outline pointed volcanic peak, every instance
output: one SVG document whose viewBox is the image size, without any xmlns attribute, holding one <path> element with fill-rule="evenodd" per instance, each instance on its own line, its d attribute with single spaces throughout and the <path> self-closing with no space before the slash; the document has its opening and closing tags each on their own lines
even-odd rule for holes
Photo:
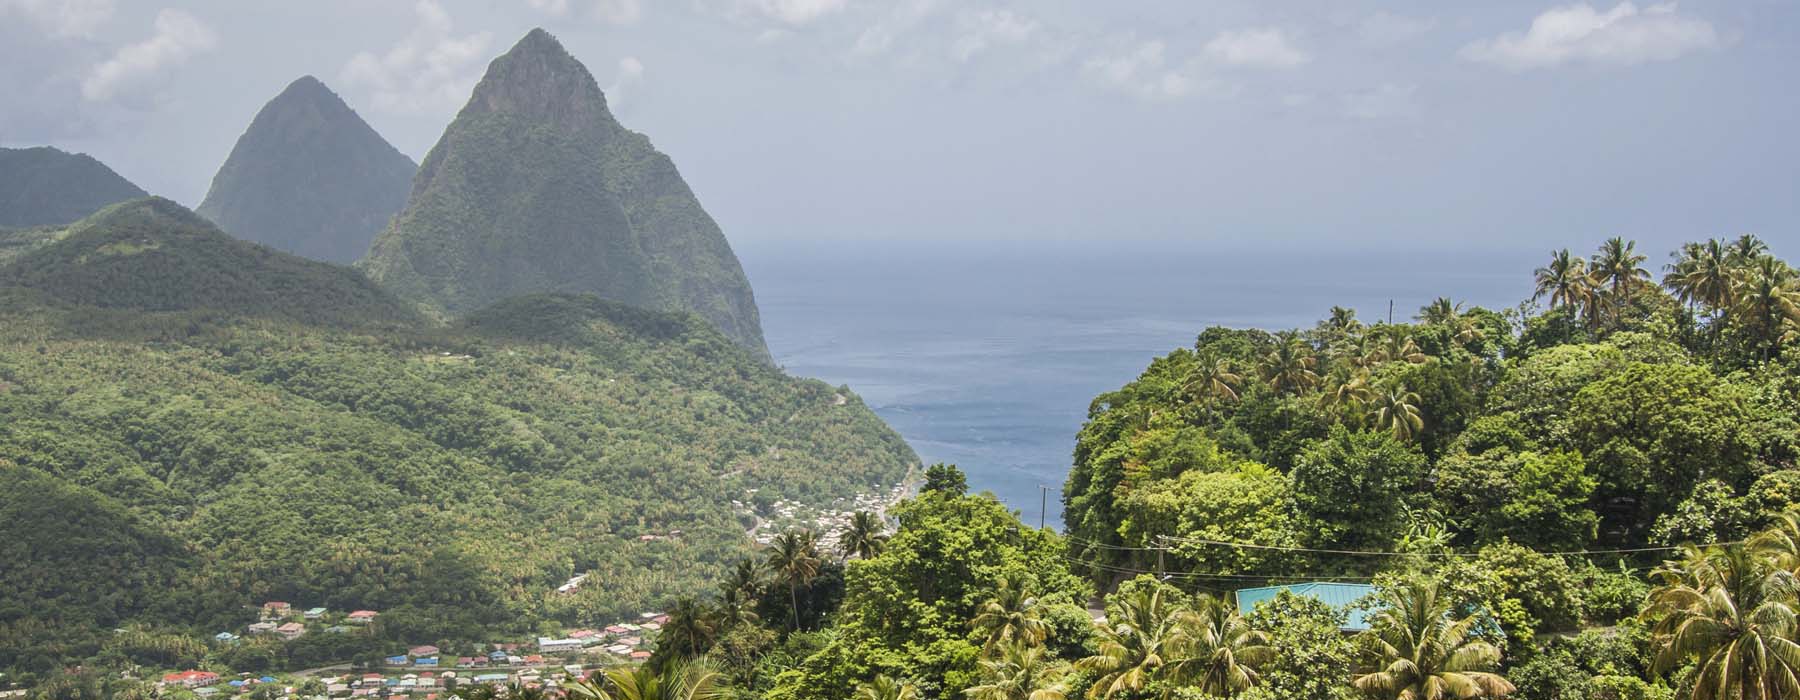
<svg viewBox="0 0 1800 700">
<path fill-rule="evenodd" d="M 389 144 L 335 93 L 311 75 L 296 80 L 260 110 L 214 178 L 210 190 L 197 212 L 237 237 L 316 260 L 349 264 L 363 256 L 374 238 L 404 206 L 417 167 L 413 161 Z"/>
<path fill-rule="evenodd" d="M 67 225 L 114 203 L 147 196 L 143 190 L 87 154 L 73 154 L 50 147 L 19 148 L 0 148 L 0 228 L 17 228 Z"/>
<path fill-rule="evenodd" d="M 54 242 L 28 251 L 0 266 L 0 290 L 25 291 L 55 308 L 122 310 L 139 313 L 206 311 L 229 317 L 275 319 L 320 326 L 385 328 L 415 324 L 422 320 L 412 307 L 393 297 L 352 268 L 308 260 L 232 238 L 198 215 L 167 199 L 152 197 L 113 205 L 73 225 Z"/>
<path fill-rule="evenodd" d="M 645 136 L 625 129 L 614 118 L 593 76 L 548 33 L 538 28 L 492 63 L 467 103 L 423 162 L 406 208 L 377 239 L 360 265 L 372 278 L 403 297 L 445 314 L 459 316 L 505 298 L 545 292 L 584 293 L 646 309 L 692 312 L 765 361 L 768 356 L 751 287 L 726 239 L 665 154 L 659 153 Z"/>
</svg>

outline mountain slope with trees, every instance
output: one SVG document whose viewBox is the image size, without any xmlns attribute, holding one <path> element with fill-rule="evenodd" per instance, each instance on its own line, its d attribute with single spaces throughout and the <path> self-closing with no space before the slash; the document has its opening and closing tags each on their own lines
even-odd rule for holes
<svg viewBox="0 0 1800 700">
<path fill-rule="evenodd" d="M 578 294 L 511 299 L 448 327 L 422 319 L 351 269 L 309 261 L 230 238 L 172 202 L 150 199 L 121 204 L 78 224 L 60 239 L 0 267 L 0 456 L 10 474 L 68 509 L 8 500 L 0 538 L 19 548 L 5 576 L 35 583 L 0 591 L 0 667 L 42 673 L 103 653 L 106 631 L 119 624 L 193 640 L 244 625 L 260 600 L 381 611 L 380 640 L 478 642 L 559 625 L 632 615 L 696 588 L 749 550 L 747 491 L 818 505 L 893 485 L 917 457 L 848 390 L 784 375 L 692 315 L 647 311 Z M 583 571 L 589 583 L 574 594 L 555 595 L 556 585 Z M 137 561 L 107 584 L 91 573 Z M 67 579 L 54 596 L 37 584 Z"/>
<path fill-rule="evenodd" d="M 407 205 L 359 264 L 376 281 L 403 297 L 450 316 L 459 315 L 507 297 L 540 292 L 578 292 L 655 310 L 693 312 L 756 355 L 767 356 L 754 296 L 730 245 L 666 156 L 655 149 L 644 135 L 627 130 L 614 119 L 593 76 L 550 35 L 538 28 L 493 62 L 471 97 L 422 164 Z"/>
</svg>

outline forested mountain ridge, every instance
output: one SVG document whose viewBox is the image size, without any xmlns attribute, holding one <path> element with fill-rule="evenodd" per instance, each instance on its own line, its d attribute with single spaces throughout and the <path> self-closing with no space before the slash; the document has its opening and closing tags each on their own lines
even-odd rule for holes
<svg viewBox="0 0 1800 700">
<path fill-rule="evenodd" d="M 365 255 L 372 240 L 405 204 L 417 165 L 387 142 L 334 92 L 311 75 L 293 81 L 258 112 L 214 177 L 206 197 L 196 211 L 232 235 L 315 260 L 349 264 Z"/>
<path fill-rule="evenodd" d="M 729 244 L 666 155 L 655 150 L 645 136 L 625 129 L 614 119 L 593 76 L 546 32 L 538 28 L 492 62 L 467 103 L 422 164 L 405 209 L 377 239 L 360 266 L 376 281 L 403 297 L 454 317 L 506 297 L 539 292 L 586 292 L 644 308 L 694 312 L 758 356 L 767 356 L 753 293 Z"/>
<path fill-rule="evenodd" d="M 102 163 L 85 154 L 73 154 L 49 147 L 20 148 L 0 148 L 0 229 L 67 225 L 113 203 L 146 196 L 144 191 Z"/>
<path fill-rule="evenodd" d="M 382 612 L 381 640 L 477 640 L 636 613 L 691 590 L 748 548 L 746 490 L 818 504 L 896 483 L 917 457 L 848 390 L 785 376 L 691 315 L 654 312 L 580 295 L 511 299 L 447 327 L 422 319 L 351 269 L 310 261 L 232 239 L 170 201 L 151 199 L 117 205 L 0 268 L 0 459 L 9 476 L 70 508 L 3 500 L 11 579 L 61 582 L 53 596 L 36 583 L 0 589 L 0 667 L 45 672 L 99 653 L 107 629 L 129 625 L 194 639 L 243 626 L 249 604 L 268 599 Z M 572 595 L 554 595 L 557 584 L 584 571 L 590 584 Z M 96 575 L 117 565 L 137 573 Z"/>
</svg>

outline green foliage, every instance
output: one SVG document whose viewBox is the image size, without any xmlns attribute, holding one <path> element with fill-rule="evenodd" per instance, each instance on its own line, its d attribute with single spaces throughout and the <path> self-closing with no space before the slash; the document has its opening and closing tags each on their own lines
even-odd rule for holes
<svg viewBox="0 0 1800 700">
<path fill-rule="evenodd" d="M 1296 596 L 1284 590 L 1271 600 L 1259 603 L 1248 617 L 1250 624 L 1267 635 L 1275 653 L 1271 661 L 1261 667 L 1262 687 L 1274 697 L 1296 700 L 1350 700 L 1356 694 L 1346 681 L 1350 676 L 1355 659 L 1355 645 L 1340 630 L 1345 621 L 1345 613 L 1315 598 Z"/>
<path fill-rule="evenodd" d="M 966 475 L 954 465 L 939 463 L 926 468 L 925 479 L 920 491 L 927 492 L 939 492 L 954 496 L 964 495 L 968 490 Z"/>
<path fill-rule="evenodd" d="M 1356 432 L 1336 425 L 1329 436 L 1310 445 L 1299 455 L 1292 473 L 1294 499 L 1298 512 L 1308 519 L 1306 529 L 1310 534 L 1309 544 L 1331 548 L 1389 550 L 1404 528 L 1407 494 L 1416 493 L 1424 480 L 1425 458 L 1415 447 L 1401 442 L 1385 432 Z"/>
<path fill-rule="evenodd" d="M 45 669 L 97 654 L 104 631 L 133 621 L 195 638 L 246 624 L 245 604 L 265 600 L 382 611 L 377 637 L 403 641 L 477 640 L 632 614 L 695 592 L 748 551 L 743 522 L 729 503 L 747 491 L 819 505 L 899 481 L 917 457 L 854 396 L 820 382 L 789 378 L 693 317 L 637 310 L 585 296 L 514 299 L 445 329 L 421 320 L 352 270 L 301 260 L 228 239 L 164 200 L 123 204 L 76 227 L 78 232 L 0 268 L 0 281 L 39 289 L 0 288 L 9 301 L 0 312 L 0 462 L 36 501 L 9 501 L 0 540 L 11 544 L 0 601 L 0 666 Z M 333 654 L 373 651 L 302 641 L 276 650 L 245 644 L 231 651 L 246 665 L 278 667 Z M 588 571 L 587 585 L 568 595 L 551 594 L 557 583 Z M 235 265 L 239 270 L 210 281 L 195 276 Z M 833 603 L 821 598 L 810 615 L 822 615 Z"/>
</svg>

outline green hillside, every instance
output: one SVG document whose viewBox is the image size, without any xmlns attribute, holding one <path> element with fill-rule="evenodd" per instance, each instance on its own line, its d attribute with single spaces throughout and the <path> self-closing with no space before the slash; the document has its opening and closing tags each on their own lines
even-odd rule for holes
<svg viewBox="0 0 1800 700">
<path fill-rule="evenodd" d="M 130 622 L 198 637 L 250 621 L 249 604 L 265 600 L 383 611 L 380 634 L 405 641 L 488 640 L 497 634 L 527 635 L 543 624 L 587 623 L 648 610 L 698 586 L 748 549 L 746 490 L 818 504 L 897 483 L 915 458 L 903 442 L 845 389 L 785 376 L 694 317 L 643 311 L 585 296 L 514 299 L 448 328 L 406 318 L 402 307 L 352 270 L 306 261 L 228 238 L 170 202 L 147 200 L 116 207 L 72 228 L 70 235 L 0 267 L 0 457 L 26 477 L 100 504 L 90 533 L 32 527 L 52 514 L 4 519 L 0 540 L 58 556 L 12 558 L 7 576 L 55 578 L 67 569 L 72 583 L 53 595 L 32 586 L 0 588 L 1 629 L 21 630 L 0 646 L 0 668 L 46 668 L 97 653 L 105 625 Z M 117 589 L 97 600 L 86 582 L 116 556 L 180 562 L 178 582 L 162 581 L 157 568 L 116 578 Z M 556 584 L 587 570 L 590 583 L 574 595 L 553 595 Z M 29 632 L 60 624 L 55 639 Z"/>
<path fill-rule="evenodd" d="M 755 354 L 767 357 L 759 317 L 748 281 L 719 227 L 706 213 L 667 156 L 655 150 L 645 136 L 627 130 L 614 119 L 593 76 L 545 31 L 535 29 L 504 55 L 494 60 L 468 102 L 421 165 L 408 205 L 375 241 L 361 266 L 372 278 L 402 297 L 455 317 L 507 297 L 543 292 L 584 292 L 646 308 L 694 313 Z"/>
<path fill-rule="evenodd" d="M 311 75 L 294 81 L 259 111 L 213 179 L 206 198 L 195 211 L 235 236 L 315 260 L 349 264 L 366 254 L 371 240 L 405 204 L 417 165 L 382 138 L 336 94 Z"/>
<path fill-rule="evenodd" d="M 49 147 L 20 148 L 0 148 L 0 228 L 20 228 L 62 225 L 76 221 L 110 204 L 146 196 L 144 191 L 87 154 L 73 154 Z"/>
</svg>

